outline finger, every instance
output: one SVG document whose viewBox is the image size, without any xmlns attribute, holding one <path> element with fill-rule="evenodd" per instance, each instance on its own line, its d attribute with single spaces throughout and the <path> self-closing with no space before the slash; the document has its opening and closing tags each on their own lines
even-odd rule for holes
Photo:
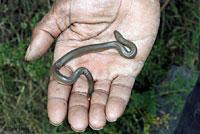
<svg viewBox="0 0 200 134">
<path fill-rule="evenodd" d="M 48 102 L 47 106 L 48 112 L 48 116 L 50 120 L 51 124 L 55 125 L 56 126 L 60 125 L 62 123 L 66 116 L 67 110 L 67 104 L 71 88 L 71 86 L 67 86 L 59 83 L 56 81 L 52 79 L 49 84 L 48 89 Z M 70 76 L 71 74 L 66 67 L 62 67 L 60 71 L 63 74 L 67 76 Z"/>
<path fill-rule="evenodd" d="M 111 87 L 110 93 L 108 101 L 106 108 L 106 114 L 107 120 L 111 122 L 115 121 L 122 115 L 129 100 L 131 93 L 132 88 L 135 80 L 135 78 L 130 76 L 119 76 L 114 80 L 113 81 Z"/>
<path fill-rule="evenodd" d="M 109 81 L 103 80 L 105 81 L 97 81 L 95 84 L 94 89 L 94 93 L 93 91 L 91 102 L 89 114 L 89 121 L 90 127 L 96 130 L 99 130 L 103 128 L 104 127 L 106 123 L 106 119 L 105 108 L 107 102 L 109 90 L 110 88 L 111 82 Z"/>
<path fill-rule="evenodd" d="M 73 130 L 80 132 L 84 131 L 87 128 L 88 124 L 88 114 L 89 102 L 87 97 L 88 89 L 88 83 L 87 79 L 83 76 L 81 76 L 73 86 L 72 93 L 70 96 L 69 107 L 68 119 L 71 126 Z"/>
<path fill-rule="evenodd" d="M 33 30 L 31 40 L 31 42 L 27 50 L 25 58 L 27 60 L 35 60 L 37 59 L 45 53 L 49 48 L 53 42 L 54 40 L 54 38 L 58 37 L 59 34 L 69 26 L 69 22 L 66 20 L 69 20 L 68 17 L 69 16 L 67 12 L 69 7 L 67 2 L 59 1 L 57 1 L 52 8 L 43 18 L 37 25 Z"/>
</svg>

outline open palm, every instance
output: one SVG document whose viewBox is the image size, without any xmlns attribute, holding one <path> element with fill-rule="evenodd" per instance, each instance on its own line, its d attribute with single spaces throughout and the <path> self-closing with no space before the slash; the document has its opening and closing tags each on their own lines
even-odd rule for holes
<svg viewBox="0 0 200 134">
<path fill-rule="evenodd" d="M 60 84 L 51 78 L 48 90 L 48 114 L 52 124 L 57 125 L 61 124 L 65 118 L 68 110 L 68 120 L 72 128 L 76 131 L 84 131 L 88 124 L 94 129 L 101 129 L 106 123 L 106 119 L 109 121 L 114 121 L 122 115 L 128 102 L 135 79 L 141 70 L 146 59 L 149 54 L 155 40 L 159 23 L 159 5 L 158 0 L 117 0 L 119 1 L 113 0 L 108 1 L 104 0 L 99 1 L 93 0 L 57 0 L 53 7 L 48 13 L 33 30 L 31 45 L 27 51 L 26 60 L 34 60 L 38 58 L 46 52 L 53 42 L 56 37 L 57 40 L 54 56 L 54 62 L 70 51 L 81 46 L 106 42 L 111 41 L 115 41 L 113 31 L 117 30 L 127 39 L 135 43 L 138 50 L 136 57 L 133 59 L 126 59 L 120 55 L 115 49 L 111 49 L 99 52 L 86 54 L 72 60 L 60 69 L 61 73 L 70 76 L 73 71 L 80 67 L 84 67 L 88 68 L 94 77 L 95 85 L 92 95 L 91 102 L 87 100 L 88 85 L 87 80 L 84 76 L 80 77 L 73 87 Z"/>
</svg>

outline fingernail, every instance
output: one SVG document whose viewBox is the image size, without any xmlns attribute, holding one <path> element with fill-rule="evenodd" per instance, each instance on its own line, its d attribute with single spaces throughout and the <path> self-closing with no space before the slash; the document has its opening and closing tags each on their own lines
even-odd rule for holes
<svg viewBox="0 0 200 134">
<path fill-rule="evenodd" d="M 82 131 L 73 130 L 75 129 L 71 126 L 70 126 L 72 130 L 78 133 L 79 132 L 83 132 L 87 129 L 83 129 Z"/>
<path fill-rule="evenodd" d="M 54 123 L 50 121 L 50 125 L 51 124 L 55 126 L 59 126 L 63 123 L 58 124 L 54 124 Z"/>
<path fill-rule="evenodd" d="M 26 60 L 30 52 L 30 44 L 26 52 L 25 58 Z"/>
<path fill-rule="evenodd" d="M 117 121 L 117 119 L 113 120 L 109 120 L 106 116 L 107 121 L 109 122 L 113 122 Z"/>
<path fill-rule="evenodd" d="M 89 124 L 90 127 L 94 130 L 99 130 L 103 129 L 103 127 L 99 128 L 94 128 Z"/>
</svg>

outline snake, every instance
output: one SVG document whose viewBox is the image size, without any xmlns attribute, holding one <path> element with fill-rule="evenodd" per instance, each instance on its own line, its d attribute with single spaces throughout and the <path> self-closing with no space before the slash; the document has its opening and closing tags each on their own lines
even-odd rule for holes
<svg viewBox="0 0 200 134">
<path fill-rule="evenodd" d="M 121 34 L 121 33 L 116 30 L 113 31 L 116 41 L 104 42 L 106 43 L 93 44 L 85 46 L 84 46 L 74 49 L 63 56 L 54 63 L 51 68 L 51 76 L 59 83 L 66 85 L 73 85 L 81 75 L 85 75 L 85 76 L 87 79 L 89 86 L 89 87 L 87 96 L 89 100 L 90 98 L 94 88 L 94 82 L 93 77 L 91 73 L 88 69 L 84 67 L 80 67 L 73 72 L 70 77 L 65 76 L 62 74 L 60 72 L 61 67 L 65 65 L 66 63 L 75 58 L 85 54 L 97 51 L 101 51 L 114 48 L 115 49 L 117 50 L 122 57 L 130 59 L 135 57 L 137 53 L 137 49 L 136 45 L 132 42 L 124 38 Z"/>
</svg>

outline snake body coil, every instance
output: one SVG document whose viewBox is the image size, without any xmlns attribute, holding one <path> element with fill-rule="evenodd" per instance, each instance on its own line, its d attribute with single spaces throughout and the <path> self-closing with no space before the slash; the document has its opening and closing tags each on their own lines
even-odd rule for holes
<svg viewBox="0 0 200 134">
<path fill-rule="evenodd" d="M 53 64 L 52 68 L 51 69 L 51 74 L 55 80 L 63 84 L 67 85 L 71 85 L 76 82 L 76 81 L 82 74 L 85 75 L 88 80 L 89 84 L 88 98 L 89 97 L 90 97 L 94 87 L 94 83 L 92 75 L 88 69 L 84 67 L 81 67 L 77 69 L 72 73 L 71 77 L 67 77 L 60 73 L 59 70 L 62 66 L 72 59 L 81 55 L 91 52 L 98 51 L 102 51 L 108 49 L 113 48 L 117 49 L 121 56 L 122 56 L 129 59 L 135 57 L 135 56 L 137 52 L 137 48 L 135 44 L 128 40 L 124 39 L 122 35 L 117 31 L 114 31 L 114 34 L 117 41 L 105 42 L 107 43 L 94 44 L 77 48 L 78 49 L 75 49 L 66 54 Z M 129 48 L 130 50 L 128 51 L 125 47 L 125 46 Z"/>
</svg>

